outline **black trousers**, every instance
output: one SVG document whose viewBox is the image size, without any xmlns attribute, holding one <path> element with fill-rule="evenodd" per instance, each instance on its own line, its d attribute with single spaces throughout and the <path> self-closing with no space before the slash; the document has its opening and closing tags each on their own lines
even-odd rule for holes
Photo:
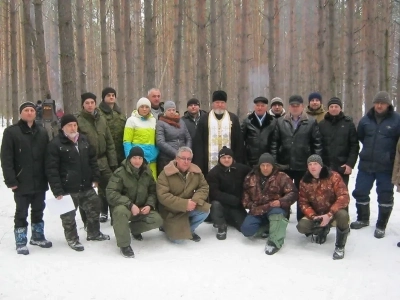
<svg viewBox="0 0 400 300">
<path fill-rule="evenodd" d="M 31 206 L 31 223 L 39 223 L 43 221 L 43 212 L 45 208 L 45 192 L 38 192 L 40 193 L 24 194 L 25 195 L 18 194 L 14 194 L 14 198 L 16 205 L 16 209 L 14 219 L 14 227 L 17 228 L 23 227 L 27 227 L 28 225 L 27 219 L 29 206 Z"/>
<path fill-rule="evenodd" d="M 303 177 L 305 173 L 305 171 L 286 170 L 285 173 L 293 180 L 296 187 L 299 191 L 299 186 L 300 182 Z M 304 216 L 304 215 L 299 206 L 299 202 L 297 200 L 296 204 L 297 210 L 297 221 L 301 220 Z"/>
<path fill-rule="evenodd" d="M 247 215 L 246 210 L 242 207 L 233 207 L 228 205 L 224 205 L 217 201 L 212 201 L 211 203 L 212 205 L 210 211 L 211 218 L 214 224 L 219 225 L 226 224 L 230 225 L 234 227 L 239 231 L 242 224 Z"/>
</svg>

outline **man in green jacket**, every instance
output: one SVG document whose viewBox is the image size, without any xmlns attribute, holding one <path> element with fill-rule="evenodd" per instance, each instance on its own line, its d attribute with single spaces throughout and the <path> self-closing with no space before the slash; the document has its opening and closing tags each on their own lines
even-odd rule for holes
<svg viewBox="0 0 400 300">
<path fill-rule="evenodd" d="M 121 112 L 121 108 L 116 104 L 116 90 L 110 87 L 106 87 L 102 92 L 102 101 L 99 105 L 100 114 L 106 119 L 109 128 L 114 142 L 117 157 L 118 165 L 125 159 L 123 144 L 123 137 L 126 120 L 125 115 Z"/>
<path fill-rule="evenodd" d="M 100 222 L 105 223 L 108 218 L 108 203 L 106 199 L 105 190 L 112 173 L 118 167 L 114 143 L 110 130 L 104 117 L 102 117 L 98 108 L 96 108 L 96 96 L 91 93 L 85 93 L 81 95 L 83 109 L 77 116 L 79 131 L 87 136 L 90 144 L 96 149 L 97 161 L 100 171 L 100 180 L 98 190 L 98 194 L 102 201 L 102 206 L 100 218 Z M 84 224 L 86 221 L 86 215 L 80 211 Z"/>
<path fill-rule="evenodd" d="M 162 220 L 159 214 L 155 210 L 157 198 L 156 195 L 156 185 L 151 171 L 144 159 L 144 151 L 139 147 L 133 147 L 130 152 L 126 160 L 122 161 L 122 166 L 117 169 L 111 177 L 106 190 L 107 198 L 112 207 L 113 225 L 118 247 L 120 247 L 122 255 L 128 258 L 134 258 L 134 253 L 130 245 L 131 241 L 129 232 L 131 232 L 134 238 L 139 241 L 143 239 L 141 233 L 160 227 L 162 224 Z"/>
</svg>

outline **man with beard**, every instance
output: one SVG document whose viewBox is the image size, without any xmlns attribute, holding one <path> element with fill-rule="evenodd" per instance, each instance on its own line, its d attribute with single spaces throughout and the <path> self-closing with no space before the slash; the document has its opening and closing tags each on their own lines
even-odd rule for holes
<svg viewBox="0 0 400 300">
<path fill-rule="evenodd" d="M 148 91 L 148 96 L 146 97 L 150 100 L 151 104 L 151 112 L 155 119 L 158 120 L 158 116 L 162 114 L 164 111 L 164 102 L 161 102 L 161 94 L 160 90 L 156 88 L 153 88 Z"/>
<path fill-rule="evenodd" d="M 322 97 L 320 93 L 316 92 L 310 94 L 308 98 L 309 102 L 309 106 L 307 107 L 307 111 L 306 113 L 316 119 L 318 123 L 324 119 L 325 111 L 322 104 Z"/>
<path fill-rule="evenodd" d="M 286 113 L 285 109 L 283 107 L 283 102 L 281 98 L 277 97 L 276 97 L 271 100 L 271 109 L 269 110 L 269 114 L 275 118 L 279 118 L 285 115 Z"/>
<path fill-rule="evenodd" d="M 200 103 L 198 99 L 194 98 L 191 98 L 187 103 L 187 110 L 184 114 L 182 118 L 182 119 L 185 123 L 191 137 L 191 138 L 193 142 L 196 133 L 196 129 L 201 116 L 202 116 L 207 113 L 206 111 L 202 110 L 200 110 Z"/>
<path fill-rule="evenodd" d="M 239 119 L 236 115 L 226 110 L 227 95 L 225 91 L 218 90 L 214 92 L 212 96 L 212 110 L 208 113 L 202 116 L 197 126 L 195 138 L 193 144 L 193 150 L 194 152 L 193 161 L 202 171 L 204 175 L 207 175 L 208 171 L 218 164 L 218 154 L 224 145 L 234 152 L 236 162 L 243 163 L 243 148 L 244 148 Z"/>
</svg>

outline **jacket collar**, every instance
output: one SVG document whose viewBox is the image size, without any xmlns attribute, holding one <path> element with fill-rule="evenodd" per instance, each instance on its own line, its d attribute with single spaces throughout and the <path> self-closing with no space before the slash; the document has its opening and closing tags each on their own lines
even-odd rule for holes
<svg viewBox="0 0 400 300">
<path fill-rule="evenodd" d="M 320 180 L 329 178 L 331 176 L 331 172 L 325 165 L 321 170 L 319 180 L 320 178 Z M 313 179 L 315 179 L 309 171 L 307 170 L 305 174 L 302 179 L 304 183 L 311 183 Z"/>
<path fill-rule="evenodd" d="M 375 117 L 375 111 L 373 106 L 368 112 L 367 115 L 370 119 L 374 119 Z M 391 116 L 392 115 L 394 111 L 394 107 L 391 105 L 389 105 L 388 110 L 388 114 L 387 112 L 386 118 Z"/>
<path fill-rule="evenodd" d="M 260 128 L 260 124 L 258 116 L 257 117 L 254 111 L 248 116 L 248 118 L 253 125 L 259 128 Z M 266 127 L 272 122 L 274 118 L 267 112 L 266 113 L 265 117 L 263 120 L 261 128 L 262 127 Z"/>
<path fill-rule="evenodd" d="M 95 113 L 93 114 L 86 112 L 83 108 L 80 114 L 82 117 L 90 121 L 98 120 L 100 117 L 99 109 L 97 108 L 95 108 Z"/>
<path fill-rule="evenodd" d="M 134 170 L 128 159 L 126 159 L 122 161 L 121 165 L 128 173 L 132 175 L 139 176 L 139 173 Z M 140 169 L 143 170 L 143 173 L 147 173 L 148 175 L 152 176 L 152 173 L 145 161 L 144 161 Z"/>
<path fill-rule="evenodd" d="M 333 116 L 328 112 L 325 114 L 324 119 L 333 123 L 335 123 L 345 118 L 345 116 L 343 112 L 341 111 L 337 116 Z"/>
<path fill-rule="evenodd" d="M 107 114 L 111 114 L 113 110 L 119 114 L 121 114 L 121 110 L 119 106 L 115 103 L 113 107 L 113 109 L 103 101 L 99 104 L 99 109 L 100 109 L 105 113 Z"/>
<path fill-rule="evenodd" d="M 302 114 L 300 116 L 300 121 L 299 119 L 300 123 L 302 121 L 308 120 L 309 118 L 309 117 L 305 110 L 303 110 Z M 291 115 L 292 114 L 289 113 L 285 114 L 284 119 L 284 120 L 291 121 Z"/>
<path fill-rule="evenodd" d="M 33 121 L 33 123 L 32 127 L 29 127 L 26 121 L 20 119 L 17 124 L 21 129 L 23 133 L 35 133 L 37 130 L 37 126 L 35 121 Z"/>
<path fill-rule="evenodd" d="M 312 110 L 308 105 L 307 107 L 307 111 L 306 113 L 311 115 L 313 116 L 318 115 L 324 113 L 325 113 L 325 111 L 323 106 L 322 104 L 320 108 L 316 110 Z"/>
<path fill-rule="evenodd" d="M 279 114 L 279 116 L 275 114 L 272 110 L 272 109 L 269 110 L 269 114 L 274 117 L 277 118 L 277 117 L 281 117 L 286 115 L 286 112 L 284 108 L 283 109 L 283 110 L 281 114 L 280 116 Z"/>
<path fill-rule="evenodd" d="M 164 171 L 167 177 L 168 176 L 169 176 L 180 173 L 179 169 L 176 166 L 176 161 L 174 160 L 172 161 L 164 167 Z M 190 173 L 194 173 L 198 174 L 201 173 L 201 169 L 196 165 L 192 163 L 191 163 L 187 172 Z"/>
<path fill-rule="evenodd" d="M 193 119 L 193 118 L 188 111 L 185 111 L 183 117 L 187 119 Z M 207 113 L 207 112 L 203 110 L 199 110 L 199 118 L 205 114 Z"/>
</svg>

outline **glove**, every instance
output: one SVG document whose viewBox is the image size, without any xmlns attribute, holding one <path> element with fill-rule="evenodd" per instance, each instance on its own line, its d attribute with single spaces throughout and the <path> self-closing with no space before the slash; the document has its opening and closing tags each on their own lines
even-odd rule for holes
<svg viewBox="0 0 400 300">
<path fill-rule="evenodd" d="M 277 167 L 282 170 L 288 170 L 289 169 L 289 165 L 286 165 L 276 164 Z"/>
</svg>

